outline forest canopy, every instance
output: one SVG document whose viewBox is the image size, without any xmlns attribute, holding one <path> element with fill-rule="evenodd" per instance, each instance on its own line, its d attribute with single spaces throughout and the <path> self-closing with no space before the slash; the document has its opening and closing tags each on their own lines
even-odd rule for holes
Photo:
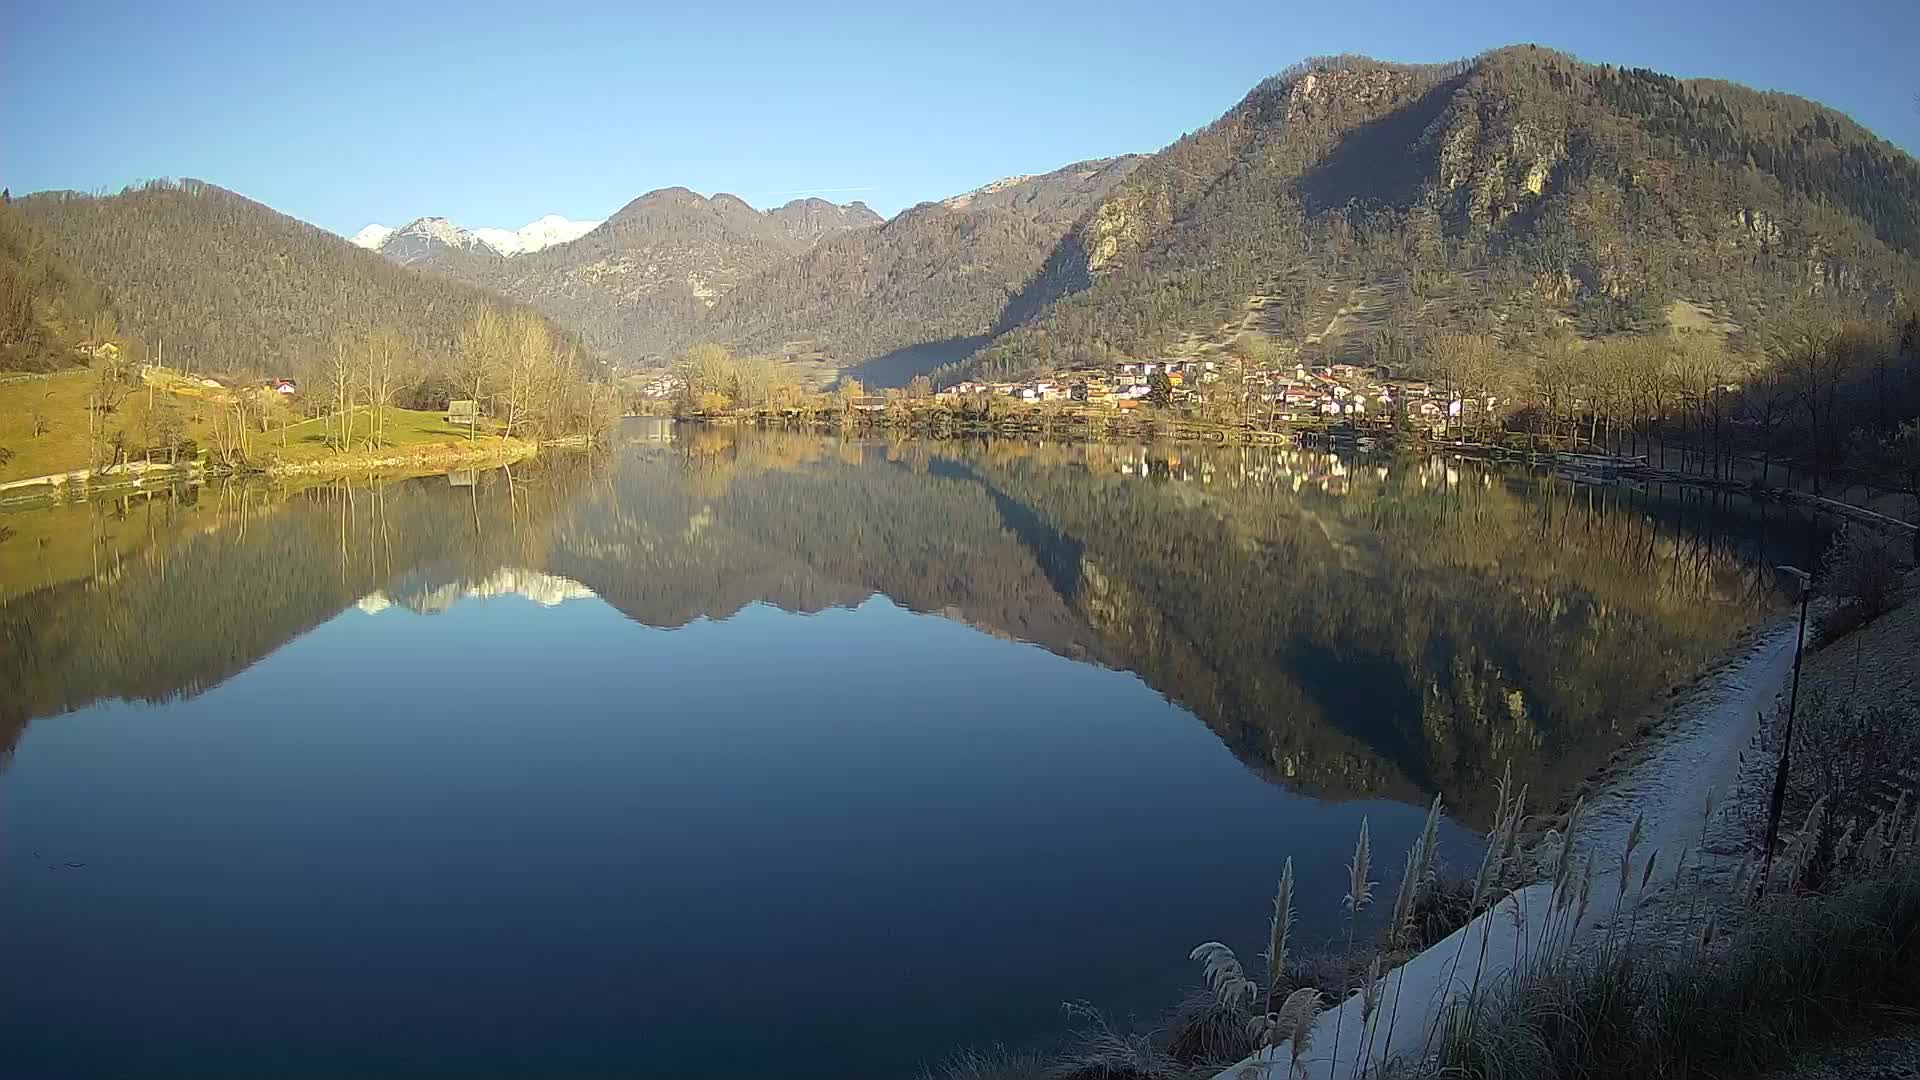
<svg viewBox="0 0 1920 1080">
<path fill-rule="evenodd" d="M 12 208 L 72 270 L 107 291 L 124 330 L 143 339 L 174 368 L 215 373 L 286 374 L 330 350 L 340 334 L 366 334 L 383 327 L 398 335 L 410 365 L 424 367 L 451 362 L 458 333 L 484 306 L 507 303 L 482 289 L 409 271 L 326 232 L 224 189 L 195 180 L 158 180 L 105 197 L 53 191 L 14 200 Z"/>
</svg>

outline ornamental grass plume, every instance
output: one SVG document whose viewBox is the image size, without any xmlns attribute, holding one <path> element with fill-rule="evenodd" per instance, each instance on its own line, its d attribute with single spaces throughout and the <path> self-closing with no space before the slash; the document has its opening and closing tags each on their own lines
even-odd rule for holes
<svg viewBox="0 0 1920 1080">
<path fill-rule="evenodd" d="M 1362 990 L 1362 1005 L 1363 1021 L 1369 1021 L 1377 1012 L 1381 994 L 1381 970 L 1382 958 L 1376 951 L 1370 964 L 1367 981 Z"/>
<path fill-rule="evenodd" d="M 1823 795 L 1814 801 L 1801 828 L 1789 842 L 1786 862 L 1784 887 L 1791 890 L 1800 884 L 1806 872 L 1811 866 L 1819 844 L 1819 840 L 1827 822 L 1827 796 Z"/>
<path fill-rule="evenodd" d="M 1570 877 L 1577 832 L 1584 806 L 1584 796 L 1577 801 L 1569 815 L 1554 880 L 1554 891 L 1558 893 L 1564 889 Z"/>
<path fill-rule="evenodd" d="M 1349 890 L 1343 902 L 1349 913 L 1347 933 L 1347 954 L 1351 956 L 1353 949 L 1354 925 L 1359 912 L 1371 904 L 1374 883 L 1370 878 L 1371 856 L 1368 818 L 1363 817 L 1352 860 L 1349 866 Z M 1341 1029 L 1345 1010 L 1341 1009 L 1337 1014 L 1333 1050 L 1333 1058 L 1337 1063 L 1341 1038 Z M 1347 991 L 1343 983 L 1337 1006 L 1343 1002 Z M 1429 845 L 1424 832 L 1419 845 L 1423 850 Z M 1440 801 L 1436 797 L 1434 805 L 1436 815 Z"/>
<path fill-rule="evenodd" d="M 1190 959 L 1203 963 L 1206 980 L 1220 1002 L 1231 1005 L 1244 1001 L 1250 1005 L 1258 996 L 1258 986 L 1246 976 L 1232 949 L 1215 940 L 1198 946 L 1190 954 Z"/>
<path fill-rule="evenodd" d="M 1855 846 L 1855 835 L 1857 820 L 1850 819 L 1846 827 L 1837 839 L 1834 846 L 1834 860 L 1837 866 L 1846 863 Z"/>
<path fill-rule="evenodd" d="M 1392 911 L 1389 933 L 1389 939 L 1396 942 L 1402 939 L 1411 929 L 1413 921 L 1413 880 L 1419 869 L 1421 858 L 1420 844 L 1418 840 L 1407 852 L 1402 876 Z"/>
<path fill-rule="evenodd" d="M 1373 882 L 1369 877 L 1371 860 L 1368 819 L 1363 817 L 1352 861 L 1349 864 L 1349 890 L 1343 902 L 1349 913 L 1356 914 L 1371 903 Z"/>
<path fill-rule="evenodd" d="M 1630 830 L 1626 845 L 1621 854 L 1616 902 L 1623 899 L 1630 880 L 1630 870 L 1632 854 L 1640 842 L 1644 825 L 1644 813 L 1636 816 Z M 1709 794 L 1709 806 L 1712 798 Z"/>
<path fill-rule="evenodd" d="M 1503 865 L 1511 867 L 1517 851 L 1518 839 L 1525 817 L 1524 807 L 1529 791 L 1529 785 L 1522 785 L 1509 812 L 1501 857 Z"/>
<path fill-rule="evenodd" d="M 1397 891 L 1388 931 L 1389 941 L 1400 942 L 1409 935 L 1414 926 L 1420 903 L 1430 889 L 1437 875 L 1436 860 L 1438 826 L 1443 807 L 1442 796 L 1436 793 L 1420 835 L 1408 852 L 1402 877 Z"/>
<path fill-rule="evenodd" d="M 1381 973 L 1382 959 L 1377 950 L 1370 964 L 1366 982 L 1362 988 L 1361 997 L 1362 1021 L 1362 1044 L 1356 1060 L 1356 1073 L 1363 1073 L 1367 1062 L 1371 1060 L 1371 1049 L 1377 1029 L 1376 1021 L 1383 992 Z"/>
<path fill-rule="evenodd" d="M 1422 855 L 1422 873 L 1416 883 L 1415 901 L 1419 901 L 1421 890 L 1429 889 L 1437 874 L 1436 859 L 1439 823 L 1442 809 L 1442 796 L 1436 793 L 1424 824 L 1420 840 Z"/>
<path fill-rule="evenodd" d="M 1269 949 L 1266 956 L 1269 980 L 1267 1006 L 1269 1013 L 1277 1010 L 1286 967 L 1289 937 L 1294 918 L 1293 902 L 1294 880 L 1293 860 L 1289 857 L 1285 862 L 1274 901 L 1273 915 L 1270 925 Z"/>
<path fill-rule="evenodd" d="M 1301 1058 L 1310 1048 L 1314 1023 L 1320 1011 L 1320 992 L 1314 987 L 1304 987 L 1294 991 L 1287 997 L 1278 1014 L 1278 1029 L 1281 1035 L 1291 1041 L 1289 1076 L 1298 1071 Z"/>
</svg>

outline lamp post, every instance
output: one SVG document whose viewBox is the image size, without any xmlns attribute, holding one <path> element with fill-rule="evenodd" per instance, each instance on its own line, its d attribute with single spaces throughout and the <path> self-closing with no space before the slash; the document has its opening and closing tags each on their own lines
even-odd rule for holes
<svg viewBox="0 0 1920 1080">
<path fill-rule="evenodd" d="M 1765 840 L 1764 858 L 1759 887 L 1763 893 L 1770 878 L 1780 819 L 1782 814 L 1788 778 L 1793 730 L 1804 645 L 1809 602 L 1812 591 L 1810 573 L 1795 567 L 1782 565 L 1775 568 L 1780 572 L 1795 579 L 1800 589 L 1800 612 L 1789 711 L 1781 744 L 1769 811 Z"/>
</svg>

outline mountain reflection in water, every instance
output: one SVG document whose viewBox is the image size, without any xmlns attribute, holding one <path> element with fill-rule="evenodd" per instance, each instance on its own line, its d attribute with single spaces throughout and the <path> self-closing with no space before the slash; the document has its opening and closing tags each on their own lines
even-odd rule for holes
<svg viewBox="0 0 1920 1080">
<path fill-rule="evenodd" d="M 1765 550 L 1803 547 L 1808 526 L 1777 509 L 1723 496 L 1584 487 L 1453 459 L 1357 461 L 1311 450 L 843 441 L 818 436 L 688 429 L 664 445 L 652 428 L 607 461 L 568 460 L 478 474 L 467 487 L 432 478 L 376 486 L 333 484 L 278 497 L 254 489 L 191 490 L 20 514 L 0 552 L 0 624 L 7 642 L 0 745 L 11 746 L 25 723 L 109 697 L 166 702 L 214 686 L 349 606 L 441 611 L 460 598 L 518 594 L 545 604 L 594 595 L 650 627 L 726 618 L 752 602 L 802 613 L 855 605 L 872 595 L 1092 663 L 1130 670 L 1199 718 L 1249 766 L 1278 781 L 1330 797 L 1384 796 L 1418 804 L 1434 791 L 1477 821 L 1491 780 L 1510 757 L 1538 797 L 1551 797 L 1604 761 L 1649 702 L 1723 649 L 1774 601 Z"/>
<path fill-rule="evenodd" d="M 1208 938 L 1257 954 L 1280 861 L 1295 858 L 1307 946 L 1339 934 L 1343 865 L 1362 816 L 1387 867 L 1413 839 L 1433 791 L 1446 793 L 1443 860 L 1471 867 L 1493 780 L 1508 761 L 1544 803 L 1608 759 L 1647 708 L 1773 607 L 1768 561 L 1804 557 L 1806 523 L 1734 499 L 1584 486 L 1452 460 L 1359 459 L 1280 449 L 895 442 L 634 425 L 614 453 L 397 483 L 187 489 L 0 515 L 0 1075 L 550 1075 L 899 1077 L 960 1044 L 1035 1044 L 1059 1032 L 1063 999 L 1149 1017 L 1196 979 L 1186 951 Z"/>
</svg>

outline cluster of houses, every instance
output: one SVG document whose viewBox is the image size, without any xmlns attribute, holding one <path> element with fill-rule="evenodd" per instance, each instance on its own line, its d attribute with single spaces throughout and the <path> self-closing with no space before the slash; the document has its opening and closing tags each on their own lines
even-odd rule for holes
<svg viewBox="0 0 1920 1080">
<path fill-rule="evenodd" d="M 639 389 L 640 396 L 651 399 L 666 400 L 678 397 L 684 388 L 684 382 L 679 375 L 671 371 L 666 371 L 654 376 L 643 383 Z"/>
<path fill-rule="evenodd" d="M 1119 404 L 1122 408 L 1135 407 L 1151 395 L 1158 376 L 1164 376 L 1173 401 L 1200 401 L 1239 394 L 1246 409 L 1263 412 L 1273 420 L 1298 421 L 1322 418 L 1394 420 L 1404 415 L 1411 422 L 1438 427 L 1494 405 L 1493 398 L 1482 401 L 1440 394 L 1424 381 L 1393 378 L 1386 368 L 1346 363 L 1253 370 L 1230 374 L 1219 361 L 1167 359 L 1123 362 L 1106 369 L 1076 369 L 1022 382 L 963 381 L 940 390 L 940 396 L 1003 395 L 1027 402 L 1057 401 Z"/>
</svg>

